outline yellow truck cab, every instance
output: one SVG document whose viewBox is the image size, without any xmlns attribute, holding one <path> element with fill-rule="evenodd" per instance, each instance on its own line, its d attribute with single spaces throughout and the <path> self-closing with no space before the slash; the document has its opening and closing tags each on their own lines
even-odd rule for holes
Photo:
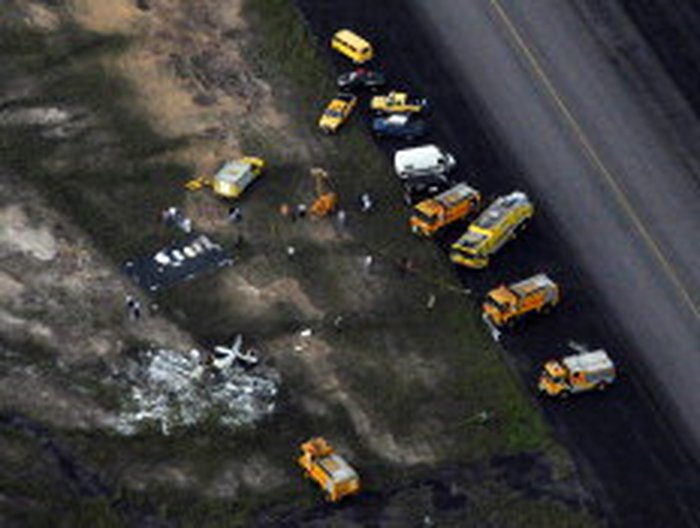
<svg viewBox="0 0 700 528">
<path fill-rule="evenodd" d="M 302 454 L 298 459 L 298 463 L 305 471 L 305 476 L 315 481 L 323 490 L 327 499 L 332 502 L 336 502 L 346 496 L 360 492 L 360 479 L 356 472 L 341 456 L 335 453 L 331 445 L 323 437 L 315 437 L 301 445 Z"/>
<path fill-rule="evenodd" d="M 593 390 L 603 390 L 616 380 L 616 369 L 608 354 L 603 350 L 577 354 L 560 359 L 547 361 L 539 378 L 538 387 L 540 392 L 553 397 L 565 397 L 571 394 Z"/>
<path fill-rule="evenodd" d="M 365 63 L 373 58 L 374 54 L 372 45 L 366 40 L 355 33 L 347 29 L 341 29 L 334 34 L 331 40 L 331 48 L 351 59 L 354 63 L 359 64 Z"/>
<path fill-rule="evenodd" d="M 559 286 L 545 274 L 538 274 L 510 285 L 502 285 L 492 290 L 488 293 L 482 306 L 483 315 L 488 321 L 497 326 L 509 325 L 521 317 L 529 313 L 540 313 L 548 310 L 559 302 L 560 296 Z"/>
<path fill-rule="evenodd" d="M 467 230 L 451 247 L 450 258 L 453 263 L 470 268 L 483 268 L 487 266 L 491 256 L 497 252 L 507 241 L 514 237 L 516 232 L 534 213 L 534 207 L 524 192 L 516 191 L 510 194 L 498 198 L 471 224 Z"/>
<path fill-rule="evenodd" d="M 414 233 L 429 237 L 443 227 L 466 217 L 477 209 L 482 197 L 479 192 L 465 183 L 460 183 L 436 196 L 420 202 L 415 206 L 410 221 L 411 228 Z"/>
</svg>

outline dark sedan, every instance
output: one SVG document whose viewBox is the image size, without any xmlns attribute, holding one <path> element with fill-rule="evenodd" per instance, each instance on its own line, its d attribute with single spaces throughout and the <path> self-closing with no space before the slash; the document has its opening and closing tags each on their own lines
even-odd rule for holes
<svg viewBox="0 0 700 528">
<path fill-rule="evenodd" d="M 379 137 L 384 136 L 409 139 L 410 140 L 423 136 L 427 133 L 428 129 L 427 123 L 421 119 L 413 118 L 408 115 L 402 114 L 393 114 L 388 116 L 375 118 L 372 122 L 372 130 L 375 135 Z"/>
<path fill-rule="evenodd" d="M 340 89 L 345 90 L 370 89 L 374 90 L 384 86 L 386 82 L 385 76 L 381 73 L 377 71 L 364 68 L 359 68 L 355 70 L 341 74 L 337 80 L 337 84 Z"/>
</svg>

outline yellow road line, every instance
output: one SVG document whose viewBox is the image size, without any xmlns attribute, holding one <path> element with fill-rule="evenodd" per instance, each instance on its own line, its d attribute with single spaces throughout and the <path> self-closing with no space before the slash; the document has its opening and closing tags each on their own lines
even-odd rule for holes
<svg viewBox="0 0 700 528">
<path fill-rule="evenodd" d="M 677 289 L 696 318 L 700 318 L 700 311 L 672 265 L 662 252 L 659 246 L 643 223 L 610 170 L 606 166 L 593 147 L 587 136 L 572 114 L 568 107 L 519 31 L 506 12 L 500 0 L 488 0 L 503 23 L 517 47 L 524 56 L 561 113 L 590 161 L 607 182 L 613 191 L 618 201 L 631 220 L 641 237 L 660 263 L 673 284 Z"/>
</svg>

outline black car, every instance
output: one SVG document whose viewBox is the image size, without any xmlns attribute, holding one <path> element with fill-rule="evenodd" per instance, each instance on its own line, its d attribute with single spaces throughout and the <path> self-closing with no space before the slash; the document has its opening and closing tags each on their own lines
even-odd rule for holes
<svg viewBox="0 0 700 528">
<path fill-rule="evenodd" d="M 403 179 L 402 182 L 404 193 L 403 199 L 407 205 L 414 205 L 424 200 L 432 197 L 450 188 L 454 183 L 452 180 L 444 176 L 432 175 L 423 175 L 425 176 L 414 177 Z"/>
<path fill-rule="evenodd" d="M 385 76 L 381 73 L 375 70 L 371 70 L 364 68 L 358 68 L 358 69 L 348 72 L 342 74 L 338 77 L 337 82 L 338 87 L 343 90 L 369 89 L 373 90 L 382 87 L 386 84 Z"/>
<path fill-rule="evenodd" d="M 428 130 L 427 124 L 424 120 L 412 117 L 405 114 L 392 114 L 385 117 L 378 117 L 372 120 L 372 130 L 376 137 L 380 137 L 385 136 L 399 138 L 404 138 L 409 140 L 424 136 Z"/>
</svg>

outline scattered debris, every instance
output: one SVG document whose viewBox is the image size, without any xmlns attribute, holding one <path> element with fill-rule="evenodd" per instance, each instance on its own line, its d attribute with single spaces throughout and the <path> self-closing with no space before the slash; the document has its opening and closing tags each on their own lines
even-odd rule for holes
<svg viewBox="0 0 700 528">
<path fill-rule="evenodd" d="M 213 417 L 222 425 L 232 427 L 251 423 L 274 411 L 279 379 L 277 372 L 267 367 L 256 367 L 255 373 L 245 369 L 234 361 L 219 364 L 220 368 L 206 368 L 202 363 L 202 354 L 195 350 L 187 354 L 171 350 L 158 349 L 141 353 L 138 358 L 129 360 L 122 374 L 115 376 L 116 383 L 128 384 L 130 395 L 123 410 L 114 421 L 113 426 L 119 433 L 127 435 L 136 434 L 145 427 L 154 425 L 166 436 L 178 427 L 191 426 Z"/>
<path fill-rule="evenodd" d="M 237 362 L 241 363 L 245 366 L 253 366 L 259 363 L 258 353 L 253 349 L 243 350 L 243 338 L 241 334 L 238 334 L 230 348 L 222 345 L 214 347 L 214 357 L 212 365 L 220 370 L 224 370 Z"/>
</svg>

